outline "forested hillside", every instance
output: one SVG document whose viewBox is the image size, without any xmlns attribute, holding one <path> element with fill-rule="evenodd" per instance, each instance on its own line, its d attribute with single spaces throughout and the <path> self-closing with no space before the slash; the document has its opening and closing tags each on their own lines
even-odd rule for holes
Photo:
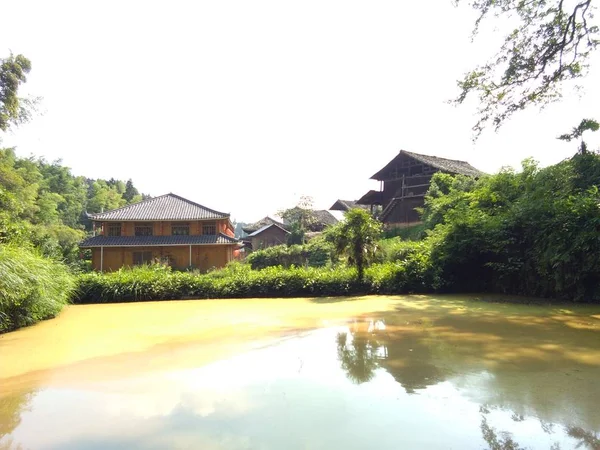
<svg viewBox="0 0 600 450">
<path fill-rule="evenodd" d="M 140 194 L 131 181 L 91 179 L 72 174 L 70 170 L 58 161 L 50 163 L 40 158 L 21 158 L 16 155 L 14 149 L 0 147 L 0 243 L 5 244 L 10 243 L 20 246 L 36 246 L 44 255 L 63 260 L 70 264 L 77 263 L 80 259 L 78 245 L 92 225 L 86 216 L 86 212 L 93 213 L 116 208 L 142 200 L 145 196 Z"/>
</svg>

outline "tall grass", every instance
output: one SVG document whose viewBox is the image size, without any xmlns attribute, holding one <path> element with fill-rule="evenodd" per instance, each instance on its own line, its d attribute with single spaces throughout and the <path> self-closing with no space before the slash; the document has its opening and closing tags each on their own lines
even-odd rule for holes
<svg viewBox="0 0 600 450">
<path fill-rule="evenodd" d="M 75 288 L 75 278 L 64 264 L 55 261 L 41 256 L 27 249 L 12 246 L 0 245 L 0 333 L 36 323 L 38 321 L 56 316 L 69 301 Z"/>
</svg>

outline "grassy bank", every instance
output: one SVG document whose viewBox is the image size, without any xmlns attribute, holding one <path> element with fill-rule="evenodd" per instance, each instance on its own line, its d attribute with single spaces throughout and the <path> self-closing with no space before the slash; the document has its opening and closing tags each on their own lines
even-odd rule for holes
<svg viewBox="0 0 600 450">
<path fill-rule="evenodd" d="M 44 319 L 54 317 L 69 301 L 74 291 L 75 285 L 75 278 L 65 265 L 39 255 L 27 249 L 0 245 L 0 333 L 13 330 L 20 327 L 30 325 Z"/>
</svg>

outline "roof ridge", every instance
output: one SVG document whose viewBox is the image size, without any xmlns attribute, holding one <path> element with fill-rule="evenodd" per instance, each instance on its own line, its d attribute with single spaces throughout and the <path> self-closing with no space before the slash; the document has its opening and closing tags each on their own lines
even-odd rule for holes
<svg viewBox="0 0 600 450">
<path fill-rule="evenodd" d="M 165 194 L 165 196 L 170 196 L 174 197 L 191 204 L 205 209 L 210 211 L 214 213 L 223 215 L 230 216 L 230 213 L 226 213 L 212 209 L 200 204 L 173 193 L 167 193 L 169 194 Z"/>
<path fill-rule="evenodd" d="M 430 158 L 440 159 L 450 161 L 460 162 L 465 163 L 470 165 L 468 161 L 456 159 L 447 158 L 433 155 L 430 155 L 418 153 L 406 150 L 400 150 L 399 154 L 400 153 L 404 153 L 410 155 L 422 156 Z"/>
<path fill-rule="evenodd" d="M 115 209 L 112 209 L 108 211 L 99 212 L 99 213 L 88 214 L 89 216 L 93 216 L 103 214 L 110 212 L 114 212 L 119 211 L 135 206 L 152 201 L 156 200 L 160 198 L 165 197 L 172 194 L 168 193 L 170 194 L 165 194 L 155 197 L 154 197 L 134 203 L 131 203 Z"/>
<path fill-rule="evenodd" d="M 93 220 L 104 215 L 112 214 L 133 208 L 138 208 L 142 205 L 151 203 L 164 198 L 170 198 L 178 200 L 188 204 L 189 205 L 199 208 L 215 215 L 222 216 L 221 218 L 229 218 L 231 213 L 225 213 L 205 206 L 185 198 L 179 195 L 169 192 L 169 193 L 154 197 L 114 209 L 106 211 L 90 214 L 87 215 Z"/>
</svg>

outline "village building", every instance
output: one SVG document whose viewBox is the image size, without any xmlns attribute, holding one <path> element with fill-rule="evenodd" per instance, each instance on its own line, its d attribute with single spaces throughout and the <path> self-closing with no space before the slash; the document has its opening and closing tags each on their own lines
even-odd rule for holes
<svg viewBox="0 0 600 450">
<path fill-rule="evenodd" d="M 370 207 L 372 211 L 379 207 L 381 211 L 378 217 L 387 227 L 400 227 L 413 225 L 421 222 L 417 208 L 424 207 L 424 197 L 429 188 L 432 176 L 438 172 L 476 177 L 483 175 L 483 173 L 466 162 L 415 153 L 401 150 L 397 156 L 370 178 L 380 182 L 380 191 L 372 190 L 368 192 L 355 203 Z"/>
<path fill-rule="evenodd" d="M 110 211 L 88 215 L 93 223 L 95 236 L 88 238 L 80 244 L 80 248 L 89 248 L 92 252 L 92 268 L 98 271 L 114 271 L 122 267 L 140 265 L 160 261 L 178 269 L 195 268 L 203 271 L 223 267 L 237 255 L 239 242 L 234 236 L 234 231 L 229 214 L 216 211 L 171 193 Z"/>
<path fill-rule="evenodd" d="M 290 232 L 286 229 L 276 223 L 272 223 L 262 227 L 243 238 L 244 243 L 248 244 L 252 250 L 257 250 L 279 245 L 282 245 L 287 243 Z"/>
<path fill-rule="evenodd" d="M 283 223 L 276 220 L 266 215 L 265 217 L 251 224 L 246 224 L 242 229 L 246 234 L 251 234 L 264 227 L 268 225 L 275 224 L 281 228 L 286 229 L 286 227 Z"/>
</svg>

